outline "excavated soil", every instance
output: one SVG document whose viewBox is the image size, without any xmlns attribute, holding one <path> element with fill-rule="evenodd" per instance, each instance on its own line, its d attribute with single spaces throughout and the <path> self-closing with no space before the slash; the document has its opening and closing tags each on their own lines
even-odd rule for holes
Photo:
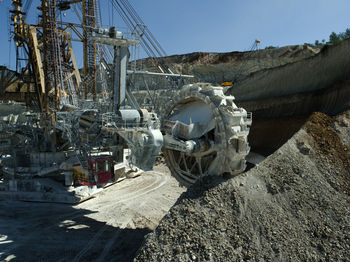
<svg viewBox="0 0 350 262">
<path fill-rule="evenodd" d="M 315 142 L 314 147 L 315 149 L 324 160 L 327 163 L 334 166 L 333 173 L 339 180 L 347 192 L 350 197 L 350 154 L 349 147 L 343 143 L 340 136 L 339 136 L 334 128 L 334 120 L 330 117 L 324 114 L 320 113 L 316 113 L 311 116 L 309 120 L 306 124 L 306 130 L 313 138 Z M 338 186 L 337 189 L 341 190 Z"/>
<path fill-rule="evenodd" d="M 217 178 L 206 178 L 187 190 L 163 219 L 155 230 L 148 235 L 143 246 L 134 261 L 349 261 L 350 255 L 350 156 L 349 151 L 350 131 L 350 114 L 348 112 L 332 118 L 322 113 L 314 113 L 297 133 L 290 138 L 284 145 L 258 165 L 247 172 L 228 180 Z"/>
</svg>

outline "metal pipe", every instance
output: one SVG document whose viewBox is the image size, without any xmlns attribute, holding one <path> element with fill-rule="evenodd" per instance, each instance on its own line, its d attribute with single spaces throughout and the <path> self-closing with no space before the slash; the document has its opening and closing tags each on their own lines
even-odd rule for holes
<svg viewBox="0 0 350 262">
<path fill-rule="evenodd" d="M 194 78 L 194 76 L 192 75 L 173 74 L 167 73 L 159 73 L 146 71 L 142 71 L 136 70 L 137 71 L 131 70 L 127 70 L 127 73 L 130 74 L 140 74 L 153 75 L 166 76 L 177 77 L 190 78 Z"/>
</svg>

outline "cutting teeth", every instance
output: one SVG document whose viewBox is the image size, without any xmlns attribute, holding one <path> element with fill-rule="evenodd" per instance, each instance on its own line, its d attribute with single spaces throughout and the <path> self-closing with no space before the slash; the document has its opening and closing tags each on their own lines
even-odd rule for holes
<svg viewBox="0 0 350 262">
<path fill-rule="evenodd" d="M 246 167 L 246 163 L 245 158 L 250 149 L 247 139 L 251 122 L 251 114 L 246 112 L 243 108 L 239 108 L 233 103 L 234 97 L 224 95 L 222 87 L 203 83 L 185 85 L 177 94 L 176 98 L 168 111 L 165 115 L 168 120 L 175 117 L 174 115 L 189 108 L 191 103 L 201 103 L 207 106 L 210 110 L 215 123 L 215 127 L 197 139 L 209 140 L 209 144 L 213 144 L 208 151 L 192 154 L 178 151 L 171 149 L 163 149 L 165 160 L 174 177 L 184 186 L 189 186 L 197 181 L 200 177 L 210 175 L 221 175 L 227 173 L 234 175 L 238 174 L 244 171 Z M 196 118 L 191 116 L 195 112 L 185 112 L 190 115 L 191 121 L 196 122 Z"/>
</svg>

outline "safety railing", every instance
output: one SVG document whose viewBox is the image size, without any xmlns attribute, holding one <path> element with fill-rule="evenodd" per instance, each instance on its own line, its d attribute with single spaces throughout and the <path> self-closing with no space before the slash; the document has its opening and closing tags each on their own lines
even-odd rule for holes
<svg viewBox="0 0 350 262">
<path fill-rule="evenodd" d="M 147 122 L 133 121 L 128 121 L 123 119 L 119 116 L 118 116 L 114 114 L 106 113 L 102 115 L 102 126 L 105 128 L 112 128 L 120 130 L 133 129 L 146 129 L 148 125 L 147 126 Z"/>
</svg>

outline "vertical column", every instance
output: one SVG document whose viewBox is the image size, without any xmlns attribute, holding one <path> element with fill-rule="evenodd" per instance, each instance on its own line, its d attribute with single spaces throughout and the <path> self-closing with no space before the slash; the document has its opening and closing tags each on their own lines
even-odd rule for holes
<svg viewBox="0 0 350 262">
<path fill-rule="evenodd" d="M 88 84 L 86 81 L 86 80 L 88 73 L 88 56 L 87 39 L 88 41 L 87 32 L 87 20 L 86 15 L 87 17 L 87 11 L 86 0 L 83 0 L 82 2 L 82 6 L 83 26 L 83 61 L 84 63 L 83 72 L 84 86 L 84 98 L 87 99 L 88 97 Z"/>
<path fill-rule="evenodd" d="M 115 49 L 114 59 L 115 65 L 115 73 L 114 94 L 114 110 L 118 110 L 120 107 L 124 107 L 125 105 L 126 87 L 126 76 L 128 60 L 128 47 L 126 46 L 116 46 Z"/>
</svg>

